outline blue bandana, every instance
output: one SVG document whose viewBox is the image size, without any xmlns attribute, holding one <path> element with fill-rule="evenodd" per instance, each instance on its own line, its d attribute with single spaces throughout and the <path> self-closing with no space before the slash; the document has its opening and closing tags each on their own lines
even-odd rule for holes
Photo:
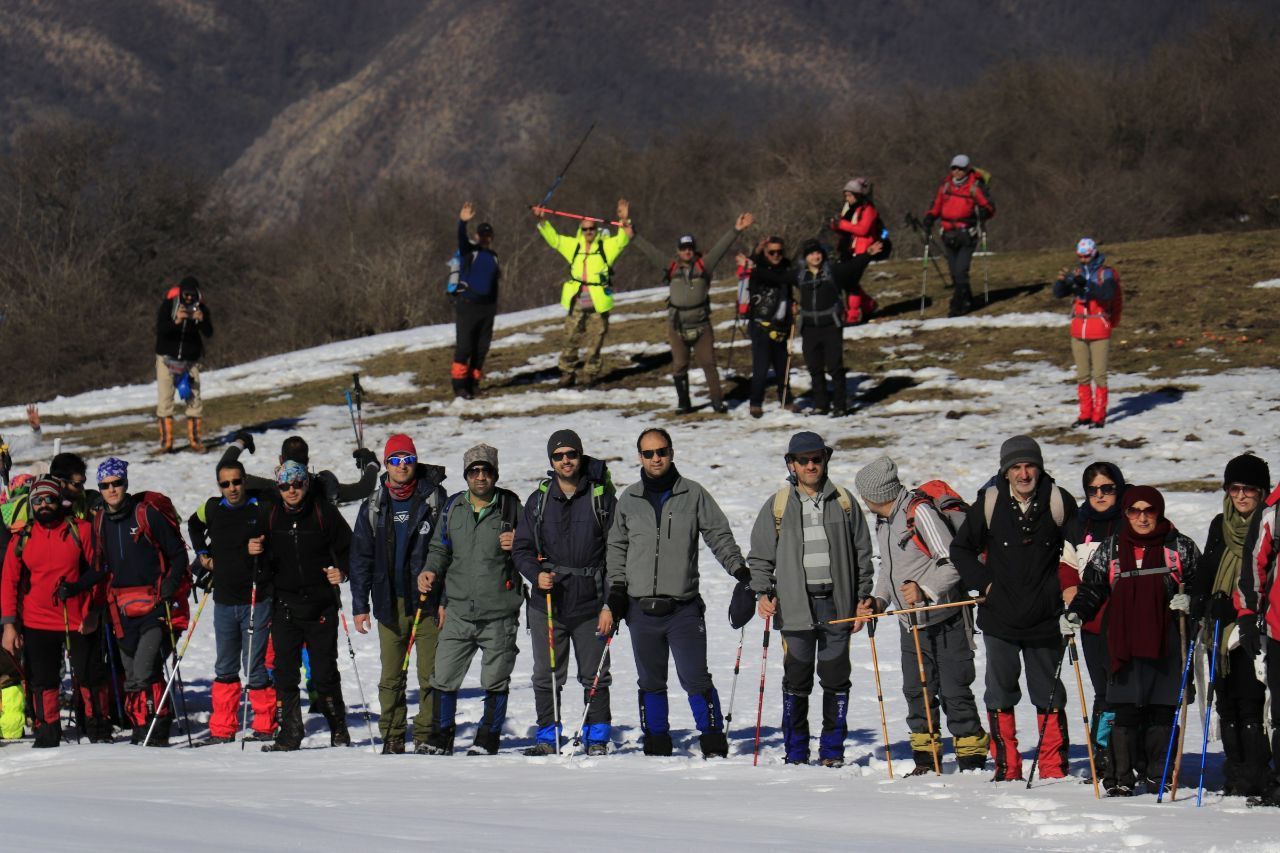
<svg viewBox="0 0 1280 853">
<path fill-rule="evenodd" d="M 276 469 L 276 482 L 281 485 L 289 483 L 306 483 L 309 479 L 309 474 L 305 466 L 293 460 L 286 460 L 283 464 Z"/>
<path fill-rule="evenodd" d="M 96 475 L 98 483 L 115 478 L 119 478 L 127 485 L 128 477 L 127 473 L 128 469 L 128 463 L 121 459 L 114 457 L 110 457 L 104 461 L 98 466 Z"/>
</svg>

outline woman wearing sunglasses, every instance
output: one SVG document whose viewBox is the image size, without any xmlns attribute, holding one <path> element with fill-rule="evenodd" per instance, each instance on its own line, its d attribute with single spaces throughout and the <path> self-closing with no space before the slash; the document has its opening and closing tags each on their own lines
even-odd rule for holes
<svg viewBox="0 0 1280 853">
<path fill-rule="evenodd" d="M 1271 751 L 1262 717 L 1267 692 L 1255 673 L 1253 651 L 1241 644 L 1237 629 L 1239 595 L 1237 588 L 1244 560 L 1246 538 L 1258 509 L 1272 487 L 1267 462 L 1247 453 L 1231 460 L 1224 469 L 1222 511 L 1211 523 L 1204 550 L 1204 570 L 1199 576 L 1192 610 L 1201 618 L 1203 648 L 1212 656 L 1216 622 L 1218 634 L 1213 691 L 1214 706 L 1218 710 L 1224 755 L 1224 794 L 1256 796 L 1268 790 L 1268 768 Z"/>
<path fill-rule="evenodd" d="M 1122 519 L 1120 500 L 1126 486 L 1123 475 L 1119 468 L 1110 462 L 1098 461 L 1086 467 L 1082 476 L 1085 499 L 1076 515 L 1068 519 L 1064 525 L 1064 546 L 1059 569 L 1064 605 L 1069 606 L 1076 595 L 1083 569 L 1105 540 L 1117 533 Z M 1114 713 L 1107 708 L 1106 697 L 1109 662 L 1105 624 L 1105 603 L 1088 623 L 1082 626 L 1081 645 L 1094 693 L 1090 730 L 1099 777 L 1106 783 L 1113 779 L 1109 740 Z"/>
<path fill-rule="evenodd" d="M 1148 793 L 1159 793 L 1182 682 L 1185 630 L 1179 630 L 1190 608 L 1190 596 L 1183 592 L 1183 585 L 1193 585 L 1201 557 L 1198 547 L 1165 517 L 1164 499 L 1158 490 L 1150 486 L 1130 486 L 1120 500 L 1123 517 L 1118 532 L 1107 538 L 1089 559 L 1068 612 L 1060 619 L 1063 635 L 1072 635 L 1109 603 L 1106 632 L 1110 671 L 1105 700 L 1115 715 L 1110 737 L 1114 775 L 1107 788 L 1108 796 L 1133 796 L 1137 781 L 1135 767 L 1141 734 L 1146 757 L 1145 782 Z M 1165 778 L 1166 789 L 1174 781 Z"/>
</svg>

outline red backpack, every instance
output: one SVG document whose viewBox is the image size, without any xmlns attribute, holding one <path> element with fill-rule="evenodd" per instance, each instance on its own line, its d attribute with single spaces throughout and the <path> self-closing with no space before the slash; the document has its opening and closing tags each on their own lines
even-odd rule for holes
<svg viewBox="0 0 1280 853">
<path fill-rule="evenodd" d="M 898 544 L 901 549 L 909 541 L 914 541 L 923 553 L 931 559 L 935 557 L 915 528 L 916 511 L 921 504 L 927 503 L 936 511 L 953 535 L 957 532 L 964 520 L 969 506 L 951 486 L 942 480 L 930 480 L 912 491 L 906 508 L 907 532 Z"/>
</svg>

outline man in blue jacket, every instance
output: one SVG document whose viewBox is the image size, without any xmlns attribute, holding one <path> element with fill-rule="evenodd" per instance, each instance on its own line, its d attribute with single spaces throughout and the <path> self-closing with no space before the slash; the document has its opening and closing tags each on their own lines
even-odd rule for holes
<svg viewBox="0 0 1280 853">
<path fill-rule="evenodd" d="M 379 728 L 385 754 L 402 754 L 405 750 L 407 711 L 405 662 L 417 612 L 423 612 L 416 633 L 419 710 L 414 719 L 413 739 L 416 745 L 425 744 L 433 729 L 433 695 L 430 685 L 442 613 L 437 596 L 419 595 L 414 588 L 413 576 L 421 569 L 436 522 L 447 498 L 440 482 L 445 478 L 444 468 L 419 463 L 412 438 L 398 433 L 387 440 L 382 457 L 387 471 L 372 495 L 362 503 L 356 519 L 350 554 L 350 578 L 355 628 L 361 633 L 369 632 L 371 606 L 377 620 L 381 660 Z"/>
<path fill-rule="evenodd" d="M 552 470 L 525 504 L 523 522 L 518 526 L 513 552 L 517 569 L 534 587 L 528 603 L 528 623 L 535 629 L 532 650 L 534 658 L 533 681 L 538 725 L 537 742 L 524 753 L 534 757 L 558 752 L 560 725 L 552 695 L 551 647 L 554 642 L 556 697 L 567 681 L 570 642 L 577 660 L 577 679 L 583 689 L 587 723 L 582 734 L 588 755 L 606 755 L 611 723 L 608 664 L 603 667 L 593 697 L 591 687 L 604 650 L 604 637 L 597 633 L 599 615 L 605 604 L 605 563 L 606 539 L 616 502 L 605 462 L 583 455 L 582 441 L 576 432 L 566 429 L 554 432 L 546 445 Z M 551 640 L 543 640 L 537 629 L 547 623 L 548 598 L 551 606 Z"/>
<path fill-rule="evenodd" d="M 454 293 L 456 341 L 451 376 L 455 397 L 469 399 L 477 393 L 484 361 L 491 344 L 500 275 L 498 258 L 492 247 L 494 232 L 491 225 L 483 222 L 478 226 L 474 243 L 468 235 L 467 224 L 474 216 L 474 204 L 467 201 L 460 210 L 458 228 L 459 274 L 457 288 Z"/>
</svg>

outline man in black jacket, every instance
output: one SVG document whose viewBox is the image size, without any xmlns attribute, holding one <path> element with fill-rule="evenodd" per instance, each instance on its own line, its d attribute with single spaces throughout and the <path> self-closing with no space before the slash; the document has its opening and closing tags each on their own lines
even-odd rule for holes
<svg viewBox="0 0 1280 853">
<path fill-rule="evenodd" d="M 790 259 L 786 257 L 784 240 L 776 235 L 761 240 L 752 256 L 738 255 L 739 271 L 749 273 L 748 333 L 751 344 L 752 372 L 749 399 L 749 412 L 753 418 L 763 417 L 763 403 L 771 367 L 780 402 L 786 403 L 788 351 L 792 327 L 792 291 L 796 278 Z"/>
<path fill-rule="evenodd" d="M 312 490 L 329 503 L 337 505 L 363 500 L 371 495 L 378 481 L 379 463 L 375 452 L 363 447 L 354 450 L 352 455 L 362 477 L 355 483 L 341 483 L 333 472 L 324 469 L 312 475 Z M 286 461 L 293 460 L 309 471 L 309 446 L 301 436 L 293 435 L 282 441 L 278 464 L 283 465 Z M 235 434 L 235 440 L 229 445 L 218 463 L 219 467 L 238 463 L 242 452 L 246 449 L 252 454 L 255 448 L 251 434 L 243 430 Z M 274 496 L 277 486 L 275 479 L 246 474 L 246 488 L 261 492 L 263 497 Z"/>
<path fill-rule="evenodd" d="M 299 749 L 304 732 L 300 700 L 301 651 L 304 645 L 308 651 L 318 705 L 329 726 L 332 746 L 351 744 L 337 663 L 337 640 L 340 594 L 336 588 L 347 576 L 351 529 L 334 505 L 312 494 L 310 476 L 302 465 L 289 459 L 277 471 L 280 504 L 269 509 L 266 539 L 268 570 L 276 594 L 271 633 L 275 656 L 278 727 L 275 743 L 263 746 L 263 751 L 291 751 Z M 251 546 L 250 553 L 263 553 L 262 546 Z"/>
<path fill-rule="evenodd" d="M 577 662 L 577 679 L 584 692 L 584 705 L 588 706 L 583 737 L 588 755 L 606 755 L 611 723 L 609 687 L 611 683 L 607 662 L 600 668 L 605 638 L 597 633 L 599 615 L 605 604 L 605 542 L 617 500 L 604 462 L 584 455 L 581 439 L 572 429 L 557 430 L 548 440 L 547 452 L 553 470 L 526 502 L 522 522 L 518 527 L 513 550 L 517 570 L 534 586 L 527 607 L 527 623 L 535 628 L 546 624 L 549 597 L 556 665 L 552 687 L 551 644 L 535 631 L 532 649 L 534 659 L 533 680 L 538 725 L 537 742 L 524 753 L 533 756 L 557 753 L 562 722 L 555 717 L 552 688 L 558 696 L 568 677 L 568 655 L 571 641 Z M 591 688 L 598 667 L 601 674 L 593 697 Z"/>
<path fill-rule="evenodd" d="M 1013 709 L 1022 698 L 1019 682 L 1022 665 L 1026 665 L 1028 694 L 1037 710 L 1037 730 L 1043 730 L 1038 768 L 1042 778 L 1062 778 L 1067 772 L 1068 739 L 1064 707 L 1066 695 L 1062 682 L 1053 677 L 1064 650 L 1057 620 L 1063 609 L 1058 570 L 1063 541 L 1062 523 L 1077 512 L 1074 499 L 1045 473 L 1041 449 L 1031 437 L 1019 435 L 1006 440 L 1001 447 L 1000 479 L 981 493 L 951 544 L 950 555 L 966 589 L 977 590 L 987 599 L 978 609 L 978 626 L 983 633 L 987 660 L 985 696 L 997 782 L 1023 779 Z"/>
<path fill-rule="evenodd" d="M 156 338 L 157 414 L 160 429 L 161 451 L 168 452 L 172 450 L 173 437 L 174 395 L 176 389 L 184 402 L 190 448 L 201 453 L 204 449 L 201 436 L 203 406 L 200 391 L 200 359 L 203 352 L 203 338 L 213 336 L 210 308 L 203 302 L 197 279 L 188 276 L 168 292 L 157 312 Z"/>
<path fill-rule="evenodd" d="M 455 306 L 456 345 L 451 370 L 451 378 L 455 397 L 470 399 L 477 393 L 484 362 L 491 344 L 500 280 L 500 269 L 496 252 L 492 248 L 494 229 L 488 222 L 481 223 L 477 228 L 475 241 L 470 240 L 466 225 L 474 218 L 474 203 L 467 201 L 459 212 L 458 233 L 458 278 L 456 288 L 451 291 Z"/>
</svg>

